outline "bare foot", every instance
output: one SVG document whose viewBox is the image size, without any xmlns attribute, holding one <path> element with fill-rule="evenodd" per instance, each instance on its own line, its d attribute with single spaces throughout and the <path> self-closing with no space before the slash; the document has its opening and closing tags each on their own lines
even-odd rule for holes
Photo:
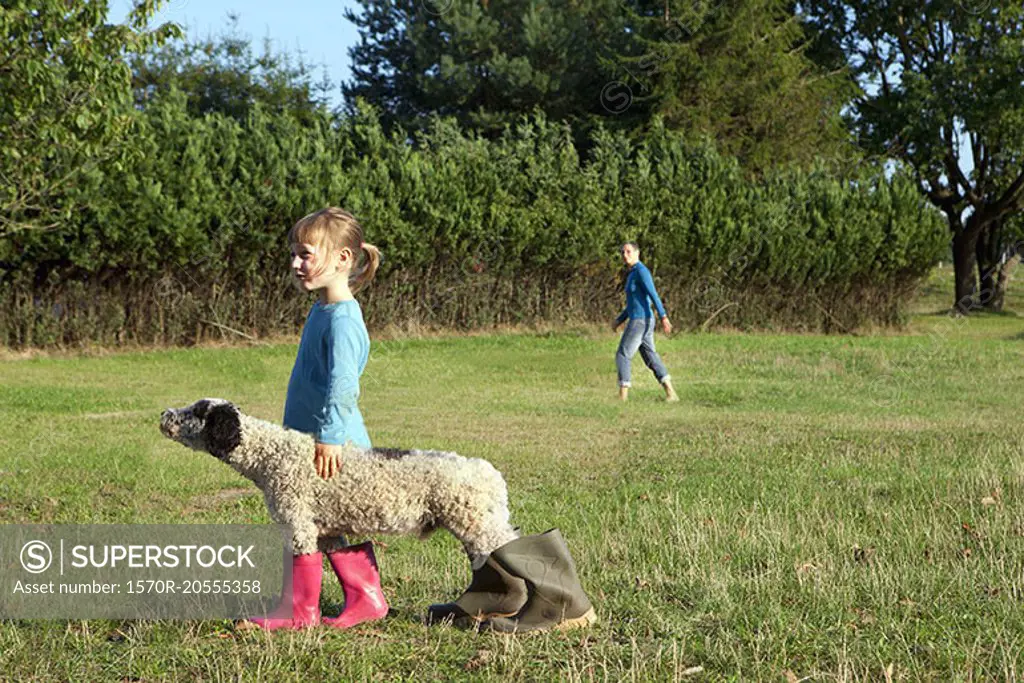
<svg viewBox="0 0 1024 683">
<path fill-rule="evenodd" d="M 665 402 L 678 402 L 679 398 L 674 389 L 669 379 L 662 383 L 666 393 Z"/>
</svg>

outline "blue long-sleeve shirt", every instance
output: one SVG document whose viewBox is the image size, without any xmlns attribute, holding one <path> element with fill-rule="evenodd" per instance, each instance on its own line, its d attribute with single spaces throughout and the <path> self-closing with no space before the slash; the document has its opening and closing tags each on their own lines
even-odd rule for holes
<svg viewBox="0 0 1024 683">
<path fill-rule="evenodd" d="M 310 434 L 320 443 L 339 445 L 351 441 L 354 445 L 370 448 L 371 443 L 358 407 L 359 379 L 367 363 L 369 352 L 369 338 L 358 302 L 350 300 L 329 304 L 315 303 L 307 316 L 287 392 L 283 423 L 286 427 Z"/>
<path fill-rule="evenodd" d="M 626 306 L 617 319 L 617 323 L 621 323 L 628 319 L 640 319 L 653 317 L 651 306 L 652 301 L 660 317 L 667 317 L 664 306 L 656 291 L 650 271 L 643 263 L 638 261 L 630 270 L 625 281 Z"/>
</svg>

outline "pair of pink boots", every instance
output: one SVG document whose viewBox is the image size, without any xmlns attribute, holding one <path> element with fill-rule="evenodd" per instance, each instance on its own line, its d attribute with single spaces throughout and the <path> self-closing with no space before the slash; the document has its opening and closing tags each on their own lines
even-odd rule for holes
<svg viewBox="0 0 1024 683">
<path fill-rule="evenodd" d="M 337 618 L 321 618 L 319 606 L 323 569 L 321 552 L 293 557 L 293 566 L 291 590 L 286 587 L 278 610 L 264 618 L 251 618 L 241 624 L 251 624 L 267 630 L 286 629 L 297 629 L 315 626 L 321 623 L 337 628 L 348 628 L 363 622 L 381 619 L 388 613 L 388 606 L 381 588 L 378 568 L 371 543 L 367 542 L 360 545 L 347 547 L 339 551 L 328 553 L 328 559 L 344 590 L 345 604 L 342 612 Z"/>
</svg>

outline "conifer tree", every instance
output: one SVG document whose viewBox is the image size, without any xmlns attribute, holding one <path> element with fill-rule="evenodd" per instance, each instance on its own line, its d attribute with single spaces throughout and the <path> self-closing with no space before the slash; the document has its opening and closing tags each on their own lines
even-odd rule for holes
<svg viewBox="0 0 1024 683">
<path fill-rule="evenodd" d="M 275 112 L 286 113 L 308 123 L 315 119 L 314 110 L 327 104 L 326 90 L 331 84 L 313 82 L 312 67 L 300 57 L 296 60 L 285 53 L 275 53 L 269 41 L 265 42 L 261 54 L 256 54 L 249 38 L 239 30 L 237 15 L 229 15 L 227 27 L 217 36 L 199 40 L 175 40 L 132 58 L 132 83 L 136 106 L 144 109 L 156 94 L 175 88 L 185 93 L 190 114 L 196 116 L 219 112 L 242 122 L 258 102 Z"/>
<path fill-rule="evenodd" d="M 363 11 L 346 13 L 362 32 L 362 42 L 351 50 L 354 78 L 343 90 L 351 101 L 360 96 L 382 110 L 386 124 L 419 130 L 431 115 L 454 116 L 466 127 L 491 135 L 535 108 L 574 127 L 578 144 L 598 125 L 642 135 L 659 114 L 670 128 L 707 135 L 754 168 L 841 154 L 848 136 L 838 114 L 852 93 L 847 80 L 825 72 L 802 53 L 808 42 L 799 19 L 783 0 L 551 0 L 398 0 L 360 0 Z"/>
<path fill-rule="evenodd" d="M 351 50 L 353 81 L 342 88 L 350 103 L 360 97 L 381 109 L 386 125 L 401 124 L 408 130 L 422 130 L 431 116 L 452 116 L 465 126 L 492 137 L 522 115 L 539 108 L 553 119 L 580 122 L 599 113 L 601 88 L 607 80 L 598 66 L 598 51 L 611 47 L 606 42 L 623 20 L 615 0 L 360 0 L 362 13 L 346 10 L 346 17 L 360 28 L 361 42 Z"/>
<path fill-rule="evenodd" d="M 627 3 L 631 31 L 628 52 L 619 58 L 625 82 L 631 89 L 638 124 L 648 123 L 653 115 L 661 115 L 669 128 L 701 132 L 713 138 L 724 151 L 737 155 L 746 166 L 759 169 L 794 161 L 807 164 L 819 157 L 834 158 L 849 154 L 849 136 L 839 111 L 855 92 L 839 69 L 828 73 L 804 55 L 810 43 L 800 19 L 785 0 L 635 0 Z"/>
</svg>

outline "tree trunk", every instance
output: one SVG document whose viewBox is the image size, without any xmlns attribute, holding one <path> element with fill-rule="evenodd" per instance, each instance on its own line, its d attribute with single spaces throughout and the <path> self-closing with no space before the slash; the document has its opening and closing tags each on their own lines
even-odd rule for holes
<svg viewBox="0 0 1024 683">
<path fill-rule="evenodd" d="M 979 294 L 977 303 L 988 310 L 1001 311 L 1003 306 L 1005 287 L 1000 292 L 999 281 L 1002 267 L 1005 262 L 1002 246 L 1003 228 L 1002 221 L 992 221 L 979 234 L 976 245 L 976 252 L 978 279 L 980 286 Z"/>
<path fill-rule="evenodd" d="M 1000 265 L 998 269 L 998 275 L 996 279 L 996 287 L 991 310 L 1002 311 L 1009 282 L 1011 273 L 1018 260 L 1017 255 L 1013 253 L 1007 253 L 1007 257 Z"/>
<path fill-rule="evenodd" d="M 978 239 L 979 231 L 974 223 L 972 214 L 965 227 L 957 216 L 951 216 L 950 221 L 953 232 L 952 250 L 955 275 L 955 289 L 954 310 L 965 315 L 975 305 L 974 296 L 977 281 L 975 273 L 976 253 L 976 246 Z"/>
</svg>

